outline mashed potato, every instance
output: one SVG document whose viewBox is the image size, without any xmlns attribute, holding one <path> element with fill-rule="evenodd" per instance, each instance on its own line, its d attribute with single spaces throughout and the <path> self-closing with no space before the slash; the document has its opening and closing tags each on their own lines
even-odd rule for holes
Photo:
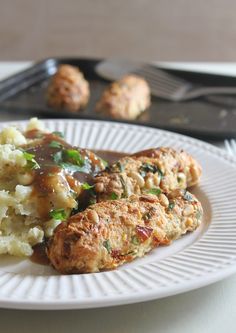
<svg viewBox="0 0 236 333">
<path fill-rule="evenodd" d="M 30 120 L 26 132 L 22 132 L 14 127 L 4 128 L 0 134 L 0 254 L 9 254 L 17 256 L 30 256 L 33 251 L 32 247 L 38 243 L 42 242 L 45 237 L 50 237 L 54 229 L 62 221 L 58 213 L 69 214 L 77 205 L 75 190 L 78 189 L 78 183 L 70 181 L 72 176 L 60 169 L 54 174 L 42 175 L 45 170 L 37 173 L 35 169 L 42 167 L 34 160 L 34 154 L 30 154 L 24 149 L 38 144 L 40 135 L 33 137 L 27 136 L 27 132 L 34 131 L 42 136 L 47 134 L 43 127 L 43 124 L 34 118 Z M 58 142 L 52 141 L 50 150 L 60 147 L 62 139 L 58 138 Z M 36 193 L 35 178 L 42 176 L 38 181 L 38 192 Z M 43 183 L 46 177 L 51 176 L 50 181 Z M 76 188 L 71 189 L 70 183 L 73 183 Z M 52 211 L 58 214 L 50 215 Z M 60 149 L 57 153 L 60 158 Z M 46 142 L 50 147 L 50 141 Z M 58 166 L 53 165 L 54 169 Z M 69 182 L 67 176 L 70 177 Z"/>
<path fill-rule="evenodd" d="M 56 226 L 71 215 L 72 211 L 78 209 L 82 192 L 88 190 L 87 177 L 106 168 L 104 162 L 91 151 L 71 146 L 63 140 L 58 132 L 51 133 L 45 130 L 42 123 L 33 117 L 29 123 L 25 131 L 21 131 L 15 127 L 4 128 L 0 133 L 0 254 L 9 254 L 17 256 L 30 256 L 33 251 L 33 246 L 42 242 L 47 238 L 51 237 Z"/>
<path fill-rule="evenodd" d="M 93 175 L 105 168 L 104 161 L 90 151 L 72 146 L 63 140 L 59 132 L 50 133 L 44 129 L 43 124 L 36 118 L 32 118 L 29 123 L 24 133 L 15 127 L 4 128 L 0 133 L 0 254 L 10 254 L 16 256 L 30 256 L 33 252 L 33 246 L 52 236 L 55 227 L 70 216 L 72 212 L 76 210 L 81 203 L 80 199 L 85 191 L 92 187 L 86 183 L 89 178 L 89 174 Z"/>
</svg>

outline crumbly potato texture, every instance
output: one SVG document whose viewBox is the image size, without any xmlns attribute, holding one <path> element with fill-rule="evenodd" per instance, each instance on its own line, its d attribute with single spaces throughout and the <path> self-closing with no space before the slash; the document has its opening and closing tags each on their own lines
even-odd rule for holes
<svg viewBox="0 0 236 333">
<path fill-rule="evenodd" d="M 45 236 L 52 235 L 54 229 L 60 222 L 53 219 L 43 219 L 39 216 L 37 207 L 36 196 L 32 195 L 33 188 L 32 185 L 32 176 L 27 167 L 27 158 L 20 147 L 34 140 L 25 137 L 24 132 L 13 126 L 2 129 L 0 133 L 0 254 L 10 254 L 16 256 L 30 256 L 33 251 L 32 247 L 36 244 L 42 242 Z M 29 121 L 26 131 L 35 130 L 45 131 L 41 122 L 35 118 Z"/>
</svg>

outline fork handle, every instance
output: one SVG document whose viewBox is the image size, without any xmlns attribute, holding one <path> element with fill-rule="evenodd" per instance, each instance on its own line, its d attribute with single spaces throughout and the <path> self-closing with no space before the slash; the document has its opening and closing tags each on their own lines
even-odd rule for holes
<svg viewBox="0 0 236 333">
<path fill-rule="evenodd" d="M 206 95 L 208 96 L 204 96 L 204 100 L 205 100 L 210 103 L 213 104 L 223 107 L 226 107 L 232 109 L 232 108 L 235 109 L 236 107 L 236 95 L 232 96 L 233 95 Z"/>
<path fill-rule="evenodd" d="M 197 88 L 193 90 L 188 92 L 183 96 L 180 99 L 180 101 L 185 101 L 197 98 L 202 96 L 222 94 L 225 95 L 231 95 L 236 94 L 236 87 L 210 87 L 208 88 Z"/>
</svg>

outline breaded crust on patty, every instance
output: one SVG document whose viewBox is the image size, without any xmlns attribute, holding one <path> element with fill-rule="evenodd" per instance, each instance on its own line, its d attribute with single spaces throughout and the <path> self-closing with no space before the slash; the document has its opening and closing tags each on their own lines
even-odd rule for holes
<svg viewBox="0 0 236 333">
<path fill-rule="evenodd" d="M 57 227 L 53 236 L 48 246 L 47 255 L 55 269 L 61 273 L 69 274 L 72 273 L 87 273 L 113 269 L 123 264 L 143 255 L 159 245 L 165 245 L 170 243 L 188 231 L 193 231 L 200 225 L 202 217 L 202 208 L 200 203 L 194 196 L 187 192 L 178 190 L 169 195 L 169 200 L 163 193 L 158 196 L 150 195 L 132 196 L 127 199 L 114 200 L 102 202 L 92 205 L 84 211 L 69 218 L 68 223 L 63 223 Z"/>
<path fill-rule="evenodd" d="M 113 199 L 126 198 L 133 194 L 139 194 L 151 191 L 156 188 L 160 188 L 163 192 L 167 193 L 176 189 L 185 189 L 198 183 L 202 170 L 198 162 L 190 155 L 183 150 L 179 151 L 172 148 L 162 147 L 159 148 L 151 149 L 137 153 L 133 155 L 122 158 L 104 171 L 94 178 L 95 187 L 94 187 L 97 197 L 97 201 L 101 201 Z"/>
<path fill-rule="evenodd" d="M 61 65 L 55 75 L 53 75 L 50 81 L 49 85 L 47 89 L 47 97 L 46 95 L 48 105 L 54 109 L 71 111 L 72 112 L 76 112 L 83 108 L 87 105 L 90 96 L 89 83 L 85 79 L 83 73 L 79 69 L 79 68 L 68 65 Z"/>
<path fill-rule="evenodd" d="M 116 119 L 135 119 L 144 111 L 150 106 L 151 101 L 151 96 L 150 89 L 147 82 L 142 78 L 138 76 L 134 75 L 127 75 L 119 80 L 112 83 L 103 93 L 102 97 L 98 102 L 96 106 L 96 111 Z"/>
</svg>

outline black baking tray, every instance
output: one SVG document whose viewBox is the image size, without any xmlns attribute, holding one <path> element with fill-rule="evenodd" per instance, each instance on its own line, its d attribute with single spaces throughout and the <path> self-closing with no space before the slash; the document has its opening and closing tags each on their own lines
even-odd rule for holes
<svg viewBox="0 0 236 333">
<path fill-rule="evenodd" d="M 10 113 L 16 116 L 23 115 L 26 117 L 35 116 L 43 118 L 64 118 L 109 119 L 94 112 L 94 108 L 103 91 L 107 86 L 110 83 L 98 76 L 95 71 L 95 66 L 102 60 L 96 59 L 72 58 L 50 58 L 37 63 L 30 68 L 8 78 L 0 82 L 0 121 L 1 119 L 1 111 Z M 211 96 L 207 98 L 201 98 L 186 102 L 171 102 L 159 98 L 153 97 L 151 107 L 146 111 L 136 120 L 128 123 L 139 124 L 178 132 L 201 138 L 209 139 L 236 138 L 236 96 L 225 96 L 217 97 Z M 84 74 L 86 78 L 90 83 L 91 97 L 87 107 L 82 111 L 76 113 L 54 110 L 48 107 L 45 100 L 45 94 L 50 76 L 54 74 L 60 64 L 70 64 L 79 67 Z M 236 78 L 227 76 L 207 74 L 175 70 L 165 70 L 196 84 L 207 86 L 236 86 Z"/>
</svg>

